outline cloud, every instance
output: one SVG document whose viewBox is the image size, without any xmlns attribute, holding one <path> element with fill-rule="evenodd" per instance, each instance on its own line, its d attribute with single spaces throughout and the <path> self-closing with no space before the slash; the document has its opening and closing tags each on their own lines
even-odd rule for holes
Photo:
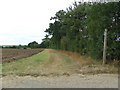
<svg viewBox="0 0 120 90">
<path fill-rule="evenodd" d="M 71 5 L 74 0 L 0 0 L 0 13 L 1 11 L 0 18 L 0 44 L 2 45 L 6 45 L 4 44 L 10 45 L 15 44 L 13 45 L 22 44 L 26 44 L 34 40 L 35 41 L 41 42 L 44 37 L 46 33 L 44 32 L 46 28 L 48 28 L 50 20 L 51 17 L 55 15 L 55 13 L 59 10 L 64 9 L 64 10 Z"/>
</svg>

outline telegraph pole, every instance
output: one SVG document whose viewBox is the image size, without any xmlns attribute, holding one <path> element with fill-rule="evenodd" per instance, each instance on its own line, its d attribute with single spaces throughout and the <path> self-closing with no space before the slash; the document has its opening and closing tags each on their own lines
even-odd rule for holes
<svg viewBox="0 0 120 90">
<path fill-rule="evenodd" d="M 103 55 L 103 65 L 107 64 L 106 63 L 106 55 L 107 43 L 107 29 L 105 29 L 104 36 L 104 42 Z"/>
</svg>

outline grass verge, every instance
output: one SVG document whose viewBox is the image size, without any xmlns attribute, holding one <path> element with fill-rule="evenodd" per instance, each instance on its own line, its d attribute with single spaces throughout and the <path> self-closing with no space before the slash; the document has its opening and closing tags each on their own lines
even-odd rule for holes
<svg viewBox="0 0 120 90">
<path fill-rule="evenodd" d="M 49 56 L 48 50 L 47 49 L 42 52 L 27 58 L 26 58 L 16 61 L 10 63 L 6 63 L 2 65 L 2 72 L 3 76 L 6 75 L 12 74 L 21 75 L 36 74 L 40 72 L 40 68 L 41 68 L 44 62 L 48 60 Z"/>
<path fill-rule="evenodd" d="M 88 57 L 82 56 L 80 54 L 72 52 L 65 51 L 61 51 L 50 49 L 46 49 L 40 53 L 37 54 L 30 57 L 26 58 L 16 61 L 8 63 L 3 64 L 2 67 L 3 72 L 3 76 L 9 75 L 13 74 L 11 75 L 27 76 L 25 75 L 38 76 L 46 76 L 53 75 L 51 76 L 67 75 L 69 76 L 71 74 L 92 74 L 109 73 L 116 73 L 118 72 L 118 68 L 112 63 L 104 66 L 101 65 L 101 61 L 95 61 Z"/>
</svg>

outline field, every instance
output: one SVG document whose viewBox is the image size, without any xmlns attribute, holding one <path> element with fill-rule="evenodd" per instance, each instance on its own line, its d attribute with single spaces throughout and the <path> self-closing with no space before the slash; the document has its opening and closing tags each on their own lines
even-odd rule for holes
<svg viewBox="0 0 120 90">
<path fill-rule="evenodd" d="M 42 51 L 44 50 L 42 49 L 2 49 L 2 63 L 5 63 L 17 60 L 24 58 L 29 57 Z"/>
<path fill-rule="evenodd" d="M 106 66 L 101 65 L 101 61 L 99 62 L 91 59 L 91 58 L 83 56 L 77 53 L 65 51 L 50 49 L 45 49 L 41 52 L 36 54 L 29 57 L 20 59 L 15 61 L 12 60 L 11 62 L 2 64 L 2 80 L 3 80 L 2 84 L 4 88 L 37 88 L 35 87 L 40 88 L 63 88 L 67 87 L 72 88 L 82 88 L 86 87 L 93 88 L 97 87 L 98 89 L 98 86 L 103 88 L 117 88 L 118 86 L 118 74 L 117 76 L 118 69 L 113 64 L 109 65 L 111 64 L 104 65 Z"/>
<path fill-rule="evenodd" d="M 72 60 L 72 58 L 67 55 L 62 53 L 55 50 L 50 49 L 46 49 L 40 53 L 37 54 L 33 56 L 26 58 L 24 58 L 14 62 L 8 63 L 3 64 L 3 75 L 9 75 L 13 74 L 22 76 L 26 75 L 37 76 L 56 75 L 60 75 L 65 74 L 72 73 L 76 72 L 79 68 L 79 64 L 76 62 Z"/>
<path fill-rule="evenodd" d="M 117 73 L 118 71 L 117 67 L 116 67 L 113 65 L 108 65 L 110 64 L 103 66 L 102 67 L 101 62 L 96 61 L 91 59 L 91 58 L 79 55 L 79 54 L 73 52 L 63 51 L 56 50 L 50 49 L 46 49 L 40 53 L 34 55 L 30 57 L 21 59 L 14 62 L 6 63 L 3 64 L 3 75 L 9 75 L 13 74 L 21 76 L 31 75 L 32 76 L 46 76 L 53 75 L 57 76 L 62 75 L 68 75 L 68 76 L 72 74 L 91 74 L 108 73 Z"/>
</svg>

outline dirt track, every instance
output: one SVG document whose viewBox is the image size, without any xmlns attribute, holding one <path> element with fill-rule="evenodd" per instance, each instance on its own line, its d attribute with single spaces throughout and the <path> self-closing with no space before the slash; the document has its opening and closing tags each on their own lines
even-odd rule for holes
<svg viewBox="0 0 120 90">
<path fill-rule="evenodd" d="M 103 72 L 110 71 L 111 68 L 107 68 L 106 70 L 106 67 L 102 68 L 97 66 L 95 68 L 95 66 L 91 68 L 89 65 L 89 67 L 85 67 L 81 66 L 82 64 L 79 65 L 79 63 L 74 61 L 74 59 L 70 56 L 63 53 L 59 52 L 55 50 L 47 50 L 49 55 L 50 56 L 48 60 L 44 62 L 41 68 L 40 69 L 38 64 L 38 68 L 34 68 L 34 72 L 31 73 L 28 74 L 31 75 L 31 76 L 26 76 L 22 75 L 21 77 L 19 76 L 11 76 L 16 74 L 15 73 L 10 75 L 4 76 L 2 79 L 3 83 L 2 81 L 3 88 L 118 88 L 118 75 L 116 74 L 98 74 L 98 72 Z M 38 77 L 33 77 L 34 76 L 37 75 L 35 71 L 36 70 L 38 74 Z M 83 61 L 81 58 L 79 58 L 80 62 Z M 18 71 L 22 69 L 20 68 L 16 69 L 18 70 Z M 89 74 L 95 74 L 93 75 L 87 75 Z M 29 67 L 29 63 L 28 65 L 27 67 Z M 33 75 L 32 77 L 32 73 L 33 73 Z M 81 74 L 83 73 L 84 75 Z M 30 62 L 26 62 L 28 63 Z M 26 69 L 25 67 L 24 69 Z M 32 67 L 31 69 L 33 69 Z M 33 63 L 32 64 L 33 66 Z"/>
<path fill-rule="evenodd" d="M 57 77 L 33 77 L 29 76 L 23 77 L 17 77 L 17 76 L 15 77 L 11 76 L 11 77 L 9 76 L 3 77 L 3 88 L 118 88 L 118 75 L 112 74 L 106 74 L 90 75 L 82 75 L 78 74 L 80 75 L 63 76 Z"/>
</svg>

